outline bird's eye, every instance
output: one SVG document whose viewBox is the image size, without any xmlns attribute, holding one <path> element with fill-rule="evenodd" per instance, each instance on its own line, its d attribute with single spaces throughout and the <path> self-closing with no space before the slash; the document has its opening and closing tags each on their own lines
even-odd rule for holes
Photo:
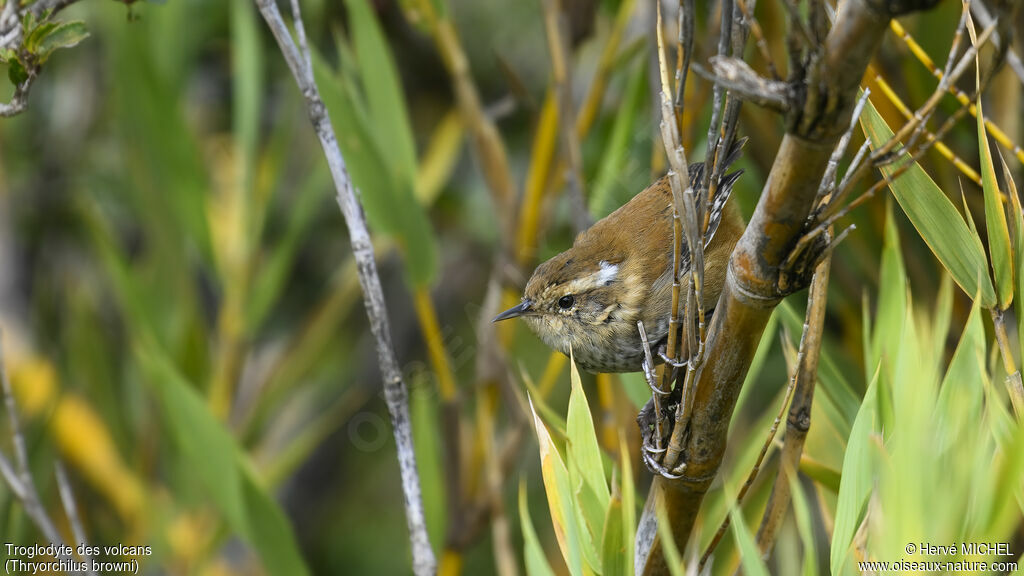
<svg viewBox="0 0 1024 576">
<path fill-rule="evenodd" d="M 563 309 L 568 309 L 572 307 L 574 303 L 574 295 L 567 295 L 562 297 L 558 301 L 558 306 Z"/>
</svg>

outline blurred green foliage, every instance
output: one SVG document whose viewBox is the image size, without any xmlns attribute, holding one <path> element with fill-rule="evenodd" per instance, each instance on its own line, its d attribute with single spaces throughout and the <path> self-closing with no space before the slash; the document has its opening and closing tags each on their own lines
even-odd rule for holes
<svg viewBox="0 0 1024 576">
<path fill-rule="evenodd" d="M 293 82 L 252 2 L 180 0 L 163 4 L 78 3 L 61 16 L 86 24 L 91 36 L 48 60 L 24 115 L 0 121 L 0 324 L 19 346 L 9 356 L 36 477 L 49 509 L 58 509 L 51 462 L 67 459 L 91 544 L 150 543 L 156 552 L 144 569 L 183 573 L 401 573 L 409 570 L 406 530 L 390 428 L 347 239 L 329 175 Z M 858 225 L 834 256 L 826 332 L 803 474 L 793 487 L 795 514 L 783 525 L 776 553 L 766 563 L 773 573 L 849 571 L 848 545 L 864 517 L 869 518 L 871 554 L 895 560 L 901 541 L 1008 540 L 1019 534 L 1022 434 L 1005 408 L 1005 385 L 973 293 L 980 286 L 981 306 L 995 302 L 982 243 L 970 216 L 962 217 L 958 174 L 936 154 L 928 154 L 895 196 L 908 217 L 874 200 L 841 221 Z M 397 351 L 410 387 L 416 443 L 431 541 L 440 553 L 450 526 L 442 399 L 413 305 L 416 290 L 430 293 L 460 395 L 466 458 L 459 471 L 468 491 L 485 485 L 480 405 L 500 405 L 495 425 L 503 433 L 525 415 L 515 398 L 480 383 L 477 330 L 491 268 L 499 258 L 498 219 L 461 123 L 444 124 L 457 104 L 429 31 L 411 15 L 423 2 L 302 2 L 319 83 L 374 234 Z M 617 416 L 593 377 L 560 371 L 545 398 L 531 390 L 536 409 L 551 431 L 546 455 L 562 461 L 565 482 L 583 483 L 580 510 L 544 506 L 551 492 L 529 433 L 496 497 L 509 520 L 516 562 L 537 574 L 585 567 L 627 574 L 632 563 L 615 564 L 616 550 L 629 555 L 633 525 L 649 481 L 629 441 L 632 423 Z M 469 71 L 507 146 L 517 190 L 525 181 L 549 74 L 539 4 L 456 1 L 428 3 L 452 19 L 469 58 Z M 609 71 L 609 83 L 593 127 L 582 142 L 584 182 L 592 215 L 604 216 L 658 175 L 645 16 L 638 9 Z M 781 339 L 797 340 L 804 314 L 799 294 L 780 307 L 767 331 L 737 407 L 721 479 L 710 493 L 694 540 L 706 547 L 721 519 L 731 513 L 734 528 L 717 549 L 714 573 L 732 573 L 767 497 L 775 470 L 771 457 L 740 508 L 730 501 L 750 469 L 783 396 L 787 371 Z M 745 107 L 739 129 L 752 137 L 734 198 L 750 215 L 782 134 L 782 122 L 771 112 Z M 574 92 L 584 95 L 620 2 L 594 2 L 589 30 L 574 47 Z M 908 102 L 921 102 L 935 86 L 932 76 L 894 40 L 878 57 L 879 67 Z M 573 238 L 561 189 L 545 194 L 537 262 L 565 249 Z M 541 382 L 550 351 L 520 326 L 503 340 L 513 373 Z M 947 3 L 904 23 L 936 58 L 946 52 L 949 37 L 921 30 L 952 30 L 960 7 Z M 710 106 L 706 82 L 691 80 L 687 149 L 703 151 Z M 9 542 L 28 543 L 39 537 L 8 490 L 0 488 L 0 531 Z M 495 534 L 487 523 L 461 551 L 465 573 L 495 572 Z M 946 142 L 973 166 L 979 161 L 977 125 L 962 121 Z M 784 56 L 779 6 L 760 2 L 757 9 L 773 55 Z M 1019 95 L 993 94 L 984 111 L 999 121 L 1020 111 Z M 638 374 L 609 380 L 640 405 L 648 391 Z M 551 519 L 559 511 L 574 528 L 579 549 L 558 540 Z M 900 121 L 892 106 L 873 97 L 875 130 Z M 982 188 L 963 182 L 969 213 L 986 214 Z M 615 444 L 586 434 L 609 420 L 622 432 Z M 924 210 L 946 205 L 931 227 L 920 224 L 913 204 Z M 111 495 L 137 485 L 140 503 Z M 1017 247 L 1016 306 L 1024 284 Z M 1021 246 L 1021 225 L 1010 219 L 1011 241 Z M 704 33 L 710 13 L 702 7 L 697 22 Z M 747 552 L 744 568 L 759 568 Z M 998 296 L 1005 303 L 1005 271 Z"/>
</svg>

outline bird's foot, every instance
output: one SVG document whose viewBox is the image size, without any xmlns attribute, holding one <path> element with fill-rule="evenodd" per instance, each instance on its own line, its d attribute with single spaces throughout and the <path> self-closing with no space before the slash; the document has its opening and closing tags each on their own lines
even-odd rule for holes
<svg viewBox="0 0 1024 576">
<path fill-rule="evenodd" d="M 671 431 L 671 422 L 674 417 L 680 394 L 674 390 L 666 398 L 662 400 L 660 412 L 655 409 L 654 397 L 648 401 L 640 411 L 637 417 L 637 422 L 640 428 L 642 443 L 641 455 L 646 467 L 653 473 L 658 474 L 670 479 L 679 477 L 659 463 L 666 450 L 663 446 L 665 446 Z M 660 432 L 660 438 L 656 437 Z"/>
</svg>

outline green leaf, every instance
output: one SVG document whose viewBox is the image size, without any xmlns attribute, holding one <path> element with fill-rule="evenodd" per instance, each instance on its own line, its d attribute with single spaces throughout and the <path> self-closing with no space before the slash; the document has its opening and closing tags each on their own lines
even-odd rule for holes
<svg viewBox="0 0 1024 576">
<path fill-rule="evenodd" d="M 895 223 L 891 202 L 887 202 L 886 211 L 886 222 L 879 283 L 879 299 L 871 341 L 871 355 L 865 370 L 869 371 L 881 361 L 886 366 L 883 356 L 893 353 L 898 350 L 904 331 L 905 312 L 907 308 L 907 284 L 905 268 L 902 256 L 898 231 Z"/>
<path fill-rule="evenodd" d="M 673 536 L 672 529 L 662 491 L 655 491 L 654 500 L 655 498 L 654 507 L 656 518 L 658 536 L 660 540 L 662 551 L 671 576 L 684 576 L 683 563 L 682 556 L 675 543 L 675 540 Z"/>
<path fill-rule="evenodd" d="M 952 284 L 948 275 L 943 272 L 940 282 L 939 290 L 936 297 L 936 304 L 932 318 L 934 319 L 932 327 L 931 357 L 937 359 L 944 358 L 947 338 L 952 320 L 953 298 Z"/>
<path fill-rule="evenodd" d="M 980 238 L 972 234 L 960 214 L 945 195 L 917 163 L 913 163 L 907 171 L 890 183 L 892 193 L 922 238 L 960 287 L 972 298 L 980 292 L 982 306 L 989 308 L 995 305 L 996 297 L 987 269 L 987 261 Z M 892 137 L 893 133 L 869 101 L 861 117 L 862 128 L 876 150 Z M 882 172 L 888 176 L 912 159 L 905 152 L 899 160 L 882 167 Z"/>
<path fill-rule="evenodd" d="M 941 383 L 937 404 L 937 413 L 947 415 L 946 426 L 937 431 L 940 440 L 953 443 L 966 428 L 977 424 L 958 416 L 964 415 L 971 420 L 979 411 L 983 398 L 983 388 L 977 385 L 978 375 L 985 372 L 986 345 L 984 327 L 981 319 L 977 302 L 972 307 L 961 336 Z"/>
<path fill-rule="evenodd" d="M 601 573 L 600 545 L 610 499 L 609 490 L 605 480 L 602 456 L 589 407 L 574 360 L 571 357 L 571 385 L 567 421 L 567 455 L 569 475 L 576 498 L 576 509 L 581 513 L 584 556 L 595 571 Z"/>
<path fill-rule="evenodd" d="M 601 546 L 602 550 L 602 556 L 603 576 L 624 576 L 626 572 L 626 564 L 622 561 L 626 557 L 626 545 L 625 541 L 627 537 L 624 533 L 622 502 L 620 497 L 616 496 L 611 498 L 606 512 Z"/>
<path fill-rule="evenodd" d="M 22 26 L 23 34 L 28 34 L 36 28 L 37 20 L 34 11 L 30 10 L 26 10 L 22 17 Z"/>
<path fill-rule="evenodd" d="M 247 208 L 251 213 L 254 203 L 253 194 L 257 152 L 260 135 L 260 124 L 264 82 L 263 75 L 263 45 L 260 39 L 260 23 L 254 3 L 246 0 L 231 0 L 230 8 L 232 84 L 232 130 L 238 150 L 238 162 L 244 183 L 244 190 L 248 199 Z"/>
<path fill-rule="evenodd" d="M 250 294 L 247 300 L 246 320 L 249 333 L 255 333 L 279 299 L 292 270 L 301 242 L 310 229 L 309 224 L 317 213 L 317 207 L 322 206 L 323 192 L 331 187 L 330 175 L 324 163 L 317 163 L 297 186 L 285 215 L 287 221 L 284 233 L 270 248 L 270 252 L 260 264 L 258 273 L 252 278 Z"/>
<path fill-rule="evenodd" d="M 741 512 L 736 505 L 730 506 L 731 530 L 739 548 L 742 571 L 745 575 L 756 576 L 768 576 L 768 570 L 761 558 L 761 554 Z M 730 498 L 730 502 L 735 502 L 735 498 Z"/>
<path fill-rule="evenodd" d="M 624 540 L 624 554 L 622 560 L 624 564 L 624 574 L 631 576 L 635 573 L 634 563 L 636 523 L 636 495 L 629 449 L 624 433 L 619 430 L 619 445 L 621 476 L 621 491 Z M 604 569 L 609 570 L 609 565 L 606 561 Z"/>
<path fill-rule="evenodd" d="M 58 26 L 58 22 L 43 22 L 32 29 L 26 35 L 24 41 L 24 49 L 33 54 L 37 54 L 41 41 L 52 31 Z"/>
<path fill-rule="evenodd" d="M 351 20 L 352 37 L 369 111 L 382 150 L 387 151 L 390 165 L 403 184 L 414 185 L 417 166 L 415 148 L 401 85 L 389 45 L 367 0 L 345 0 Z"/>
<path fill-rule="evenodd" d="M 619 189 L 632 195 L 635 190 L 628 189 L 633 183 L 624 181 L 624 175 L 628 173 L 626 169 L 635 133 L 634 126 L 641 112 L 641 105 L 644 101 L 643 95 L 647 80 L 647 71 L 646 62 L 642 61 L 634 67 L 634 71 L 627 81 L 624 95 L 616 113 L 611 132 L 603 151 L 590 200 L 589 209 L 592 215 L 598 218 L 604 217 L 624 202 L 614 193 Z"/>
<path fill-rule="evenodd" d="M 546 428 L 534 409 L 531 398 L 530 405 L 538 440 L 541 462 L 541 469 L 551 517 L 557 541 L 570 573 L 574 576 L 583 575 L 583 563 L 580 536 L 580 528 L 575 510 L 574 492 L 571 486 L 568 470 Z"/>
<path fill-rule="evenodd" d="M 11 83 L 16 86 L 20 85 L 28 79 L 28 73 L 20 60 L 15 59 L 8 62 L 8 77 Z"/>
<path fill-rule="evenodd" d="M 272 498 L 247 461 L 243 460 L 240 464 L 243 470 L 242 477 L 242 488 L 246 512 L 246 520 L 248 527 L 248 535 L 242 534 L 263 562 L 267 574 L 286 574 L 299 576 L 310 573 L 301 555 L 295 536 L 288 519 L 277 502 Z"/>
<path fill-rule="evenodd" d="M 772 313 L 764 329 L 737 399 L 736 408 L 742 412 L 751 398 L 758 398 L 756 381 L 763 376 L 762 370 L 766 361 L 774 350 L 773 346 L 780 317 L 792 311 L 792 306 L 787 301 L 783 301 L 782 306 L 787 307 L 780 311 L 778 307 Z M 730 434 L 734 433 L 737 426 L 742 427 L 746 424 L 739 419 L 733 419 L 730 423 Z M 796 321 L 802 326 L 803 318 Z M 649 386 L 646 387 L 648 396 L 650 396 Z"/>
<path fill-rule="evenodd" d="M 38 40 L 38 47 L 34 50 L 41 62 L 45 62 L 51 53 L 58 49 L 74 47 L 90 35 L 83 21 L 72 21 L 70 22 L 60 23 L 40 36 Z M 51 23 L 47 23 L 40 26 L 41 28 Z"/>
<path fill-rule="evenodd" d="M 395 238 L 402 250 L 410 281 L 416 287 L 429 284 L 436 274 L 438 256 L 435 238 L 425 211 L 415 198 L 415 165 L 411 176 L 406 176 L 380 134 L 386 127 L 375 125 L 376 119 L 367 113 L 352 79 L 332 72 L 321 56 L 313 51 L 314 74 L 324 102 L 330 112 L 331 120 L 352 181 L 361 193 L 360 199 L 372 228 Z"/>
<path fill-rule="evenodd" d="M 1005 534 L 1011 534 L 1018 525 L 1021 512 L 1024 508 L 1024 489 L 1020 480 L 1024 474 L 1024 423 L 1016 420 L 1004 409 L 1002 413 L 1008 431 L 999 445 L 1005 457 L 999 458 L 991 474 L 995 481 L 991 491 L 991 502 L 987 518 L 989 525 L 999 526 Z M 1012 505 L 1015 499 L 1017 506 Z"/>
<path fill-rule="evenodd" d="M 1010 238 L 1003 206 L 1001 201 L 991 152 L 984 121 L 981 98 L 977 99 L 977 114 L 979 149 L 981 164 L 982 185 L 985 199 L 985 209 L 991 264 L 994 274 L 998 308 L 1003 311 L 1010 306 L 1013 296 L 1014 273 L 1010 248 Z"/>
<path fill-rule="evenodd" d="M 422 373 L 416 376 L 409 394 L 410 400 L 410 415 L 417 466 L 420 480 L 424 514 L 429 536 L 434 549 L 440 549 L 444 542 L 445 509 L 444 476 L 442 465 L 442 452 L 439 426 L 441 422 L 440 409 L 438 405 L 439 398 L 435 390 Z"/>
<path fill-rule="evenodd" d="M 159 404 L 180 450 L 191 465 L 195 475 L 208 492 L 212 504 L 218 508 L 231 528 L 245 540 L 261 558 L 268 574 L 308 574 L 308 570 L 298 550 L 297 542 L 284 514 L 258 481 L 231 435 L 221 425 L 195 390 L 154 346 L 139 343 L 136 349 L 138 358 L 147 376 L 146 380 L 160 400 Z"/>
<path fill-rule="evenodd" d="M 789 483 L 792 500 L 794 514 L 804 553 L 802 575 L 807 576 L 813 576 L 818 573 L 818 567 L 814 533 L 814 526 L 807 498 L 796 474 L 788 474 L 786 477 Z"/>
<path fill-rule="evenodd" d="M 519 485 L 519 493 L 518 502 L 520 521 L 524 544 L 524 561 L 526 572 L 529 576 L 554 576 L 554 572 L 548 563 L 542 546 L 532 523 L 527 502 L 526 481 L 521 479 Z"/>
<path fill-rule="evenodd" d="M 197 127 L 186 121 L 186 66 L 175 61 L 192 53 L 187 41 L 188 30 L 167 31 L 176 23 L 169 16 L 177 14 L 180 4 L 170 4 L 159 18 L 148 18 L 134 25 L 119 24 L 109 28 L 109 41 L 120 47 L 109 52 L 109 67 L 119 72 L 119 80 L 112 85 L 109 114 L 116 120 L 118 150 L 126 170 L 123 188 L 116 191 L 116 202 L 125 204 L 139 216 L 138 226 L 145 232 L 146 253 L 159 263 L 150 273 L 152 286 L 166 291 L 183 277 L 181 271 L 195 265 L 197 259 L 204 267 L 214 260 L 208 209 L 212 194 L 209 170 L 204 158 Z M 159 315 L 180 317 L 181 311 L 160 302 Z M 174 33 L 174 42 L 156 47 L 154 38 Z M 177 46 L 173 51 L 165 48 L 172 45 Z"/>
<path fill-rule="evenodd" d="M 1013 253 L 1014 268 L 1016 272 L 1016 312 L 1018 332 L 1018 339 L 1021 350 L 1021 362 L 1024 363 L 1024 337 L 1020 337 L 1024 334 L 1024 215 L 1019 194 L 1005 161 L 1002 161 L 1004 176 L 1006 182 L 1010 199 L 1010 223 L 1012 223 Z"/>
<path fill-rule="evenodd" d="M 832 491 L 833 493 L 838 494 L 841 482 L 841 473 L 837 471 L 810 459 L 805 459 L 800 462 L 799 466 L 800 472 L 817 483 L 819 485 Z"/>
<path fill-rule="evenodd" d="M 840 574 L 846 564 L 854 534 L 861 521 L 867 500 L 872 488 L 871 436 L 875 434 L 879 423 L 877 404 L 878 373 L 877 369 L 865 396 L 851 431 L 844 457 L 831 544 L 830 568 L 832 574 Z"/>
<path fill-rule="evenodd" d="M 537 388 L 535 384 L 523 368 L 521 376 L 530 396 L 531 405 L 543 416 L 544 421 L 548 422 L 554 429 L 555 435 L 561 438 L 567 437 L 567 423 L 560 414 L 545 401 L 544 396 Z"/>
</svg>

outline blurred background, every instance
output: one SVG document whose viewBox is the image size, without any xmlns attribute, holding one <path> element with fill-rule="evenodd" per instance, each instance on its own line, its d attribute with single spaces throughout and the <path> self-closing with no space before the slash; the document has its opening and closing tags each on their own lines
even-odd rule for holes
<svg viewBox="0 0 1024 576">
<path fill-rule="evenodd" d="M 279 51 L 251 1 L 142 3 L 83 0 L 60 15 L 87 24 L 90 38 L 53 56 L 33 89 L 27 113 L 0 121 L 0 317 L 4 350 L 39 492 L 64 531 L 52 462 L 65 461 L 90 544 L 151 544 L 154 552 L 142 564 L 145 573 L 272 574 L 303 563 L 312 573 L 408 573 L 408 540 L 391 428 L 347 236 L 323 155 Z M 572 225 L 542 2 L 311 0 L 301 2 L 321 88 L 369 216 L 398 357 L 411 392 L 410 400 L 428 524 L 435 551 L 466 573 L 492 573 L 523 562 L 515 489 L 524 481 L 537 530 L 553 558 L 558 557 L 541 485 L 535 441 L 523 408 L 526 390 L 563 415 L 569 391 L 568 364 L 521 326 L 490 327 L 489 317 L 517 298 L 536 264 L 572 245 Z M 666 170 L 654 118 L 653 4 L 628 0 L 566 0 L 565 28 L 586 207 L 598 219 L 622 204 Z M 835 252 L 828 305 L 828 369 L 844 377 L 856 399 L 866 388 L 862 315 L 873 311 L 885 217 L 884 193 L 843 220 L 858 227 Z M 798 338 L 805 297 L 800 293 L 769 333 L 762 364 L 751 374 L 734 421 L 725 469 L 764 436 L 786 383 L 781 326 Z M 649 397 L 640 375 L 583 375 L 604 445 L 614 453 L 618 429 L 636 439 L 635 412 Z M 785 128 L 779 115 L 746 104 L 739 126 L 749 137 L 734 198 L 745 216 L 751 214 Z M 892 33 L 872 66 L 913 109 L 934 90 L 934 77 Z M 904 217 L 896 211 L 913 301 L 930 307 L 940 287 L 940 267 Z M 947 3 L 902 22 L 937 63 L 944 62 L 960 12 L 960 3 Z M 825 471 L 838 474 L 849 429 L 817 406 L 806 453 Z M 688 85 L 684 143 L 692 161 L 702 158 L 710 113 L 711 84 L 693 75 Z M 1021 83 L 1005 70 L 996 80 L 985 113 L 1020 143 Z M 958 206 L 961 188 L 973 214 L 985 212 L 979 186 L 934 150 L 921 163 Z M 0 488 L 0 540 L 25 544 L 41 539 L 7 488 Z M 755 9 L 775 63 L 786 62 L 779 2 L 760 2 Z M 945 143 L 969 165 L 977 166 L 977 126 L 969 118 L 952 129 Z M 713 53 L 717 4 L 699 2 L 697 63 Z M 872 98 L 891 126 L 904 121 L 893 100 Z M 469 116 L 457 90 L 475 91 L 482 119 Z M 952 322 L 963 324 L 971 302 L 957 291 Z M 445 64 L 456 53 L 467 58 L 469 74 L 459 77 Z M 748 500 L 763 505 L 771 483 L 758 482 Z M 750 41 L 747 60 L 759 71 L 767 64 Z M 946 97 L 938 114 L 948 116 L 959 104 Z M 488 124 L 497 128 L 497 142 L 480 137 Z M 651 478 L 637 467 L 641 495 Z M 728 538 L 720 554 L 735 553 Z M 849 150 L 864 142 L 858 130 Z"/>
</svg>

